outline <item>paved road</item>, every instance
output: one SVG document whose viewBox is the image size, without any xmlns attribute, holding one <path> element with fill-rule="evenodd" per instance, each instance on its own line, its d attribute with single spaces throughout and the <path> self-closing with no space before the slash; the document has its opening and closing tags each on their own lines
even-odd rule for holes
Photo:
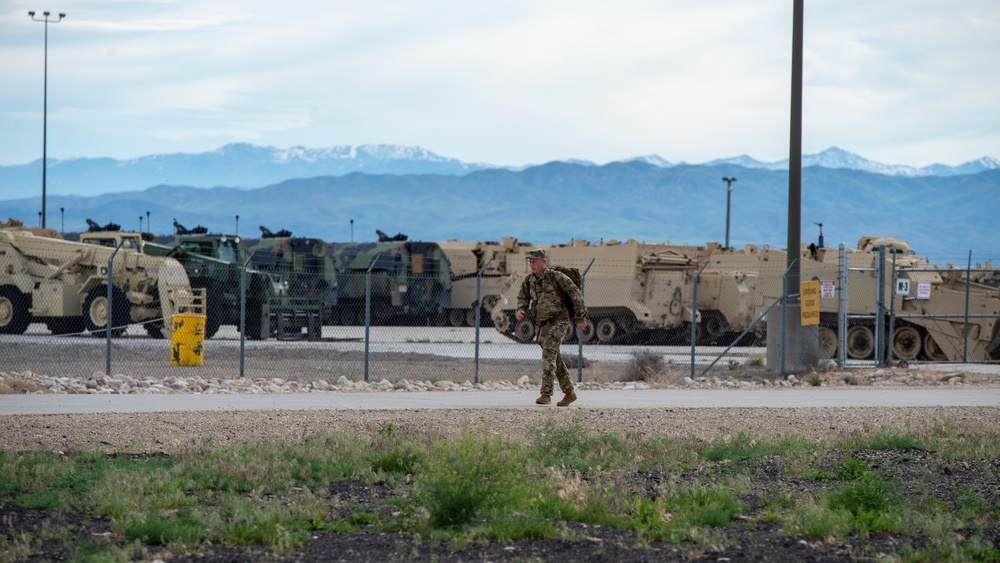
<svg viewBox="0 0 1000 563">
<path fill-rule="evenodd" d="M 135 412 L 253 410 L 354 409 L 430 409 L 541 408 L 533 405 L 537 391 L 385 393 L 336 393 L 241 395 L 211 395 L 189 394 L 165 395 L 0 395 L 0 415 L 23 414 L 110 413 Z M 944 388 L 888 389 L 866 388 L 834 389 L 795 388 L 790 389 L 742 390 L 657 390 L 625 391 L 619 390 L 579 391 L 580 400 L 571 408 L 595 409 L 608 408 L 713 408 L 728 407 L 754 408 L 771 407 L 963 407 L 1000 406 L 1000 388 Z"/>
</svg>

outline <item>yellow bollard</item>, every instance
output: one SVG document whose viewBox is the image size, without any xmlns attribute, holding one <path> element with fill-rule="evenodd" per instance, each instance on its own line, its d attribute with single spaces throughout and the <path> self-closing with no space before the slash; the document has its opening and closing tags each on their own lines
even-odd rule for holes
<svg viewBox="0 0 1000 563">
<path fill-rule="evenodd" d="M 203 366 L 203 358 L 205 323 L 206 316 L 202 315 L 184 314 L 177 314 L 172 317 L 171 354 L 170 363 L 174 366 Z"/>
</svg>

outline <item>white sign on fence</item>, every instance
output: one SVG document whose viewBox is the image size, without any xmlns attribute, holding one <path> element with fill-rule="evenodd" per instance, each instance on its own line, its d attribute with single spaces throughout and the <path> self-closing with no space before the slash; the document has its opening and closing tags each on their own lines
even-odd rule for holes
<svg viewBox="0 0 1000 563">
<path fill-rule="evenodd" d="M 821 298 L 835 298 L 835 281 L 820 281 L 820 294 Z"/>
<path fill-rule="evenodd" d="M 931 282 L 918 282 L 917 287 L 917 299 L 930 299 L 931 295 Z"/>
<path fill-rule="evenodd" d="M 910 295 L 910 280 L 906 279 L 896 279 L 896 289 L 895 293 L 898 295 Z"/>
</svg>

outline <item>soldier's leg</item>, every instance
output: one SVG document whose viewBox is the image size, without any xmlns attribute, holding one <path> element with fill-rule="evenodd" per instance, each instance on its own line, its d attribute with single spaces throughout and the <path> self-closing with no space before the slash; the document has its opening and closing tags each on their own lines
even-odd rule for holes
<svg viewBox="0 0 1000 563">
<path fill-rule="evenodd" d="M 559 332 L 558 327 L 561 321 L 545 326 L 539 333 L 539 344 L 542 349 L 542 365 L 543 369 L 542 390 L 542 395 L 551 395 L 553 391 L 553 387 L 554 381 L 558 375 L 559 366 L 561 365 L 564 372 L 566 369 L 559 353 L 559 347 L 566 332 Z M 564 386 L 560 380 L 560 387 Z"/>
<path fill-rule="evenodd" d="M 568 394 L 574 390 L 574 387 L 566 366 L 560 352 L 560 345 L 573 324 L 568 319 L 555 322 L 550 330 L 550 335 L 556 341 L 555 352 L 556 357 L 555 364 L 555 377 L 559 383 L 561 389 L 564 394 Z"/>
</svg>

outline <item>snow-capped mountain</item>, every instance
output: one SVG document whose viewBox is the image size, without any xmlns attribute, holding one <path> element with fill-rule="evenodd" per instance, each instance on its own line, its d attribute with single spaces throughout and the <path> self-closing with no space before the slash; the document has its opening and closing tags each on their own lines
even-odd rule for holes
<svg viewBox="0 0 1000 563">
<path fill-rule="evenodd" d="M 821 166 L 826 168 L 858 170 L 882 175 L 914 177 L 919 176 L 949 176 L 978 173 L 987 170 L 1000 168 L 1000 160 L 990 157 L 985 157 L 956 166 L 935 164 L 924 167 L 916 167 L 904 165 L 889 165 L 873 161 L 836 147 L 832 147 L 816 154 L 802 156 L 802 166 Z M 736 157 L 714 160 L 704 164 L 709 165 L 733 164 L 745 167 L 772 170 L 788 170 L 788 159 L 769 163 L 756 160 L 746 155 Z"/>
<path fill-rule="evenodd" d="M 477 171 L 490 169 L 523 170 L 536 166 L 502 167 L 484 163 L 469 163 L 439 155 L 424 148 L 393 145 L 353 145 L 318 148 L 293 147 L 287 148 L 265 147 L 236 142 L 209 152 L 193 154 L 187 153 L 151 155 L 133 159 L 89 158 L 48 159 L 47 188 L 50 195 L 84 196 L 142 190 L 152 186 L 232 187 L 246 189 L 270 185 L 289 179 L 325 176 L 342 176 L 353 173 L 403 175 L 434 174 L 448 176 L 462 176 Z M 921 168 L 881 164 L 835 147 L 816 154 L 803 156 L 803 166 L 858 170 L 882 175 L 907 177 L 964 175 L 1000 168 L 1000 160 L 986 157 L 954 167 L 937 164 Z M 40 182 L 40 160 L 21 165 L 0 166 L 0 200 L 30 197 L 37 193 Z M 705 166 L 736 165 L 752 169 L 783 170 L 788 168 L 787 160 L 770 163 L 758 161 L 746 155 L 706 162 Z M 627 163 L 639 162 L 661 168 L 670 168 L 678 165 L 655 154 L 619 161 Z M 568 159 L 562 163 L 583 166 L 599 166 L 591 161 Z"/>
</svg>

